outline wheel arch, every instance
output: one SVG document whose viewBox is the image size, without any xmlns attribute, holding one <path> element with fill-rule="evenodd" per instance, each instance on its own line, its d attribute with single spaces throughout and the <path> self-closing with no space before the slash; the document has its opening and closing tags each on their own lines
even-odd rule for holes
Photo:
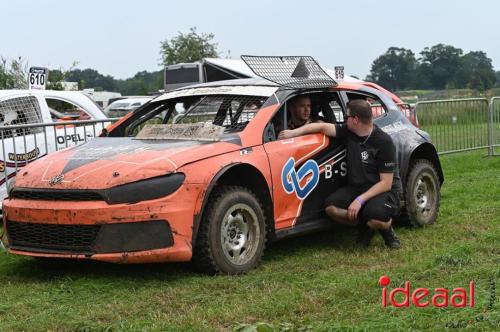
<svg viewBox="0 0 500 332">
<path fill-rule="evenodd" d="M 234 185 L 246 187 L 256 194 L 262 205 L 266 219 L 266 225 L 268 234 L 274 234 L 274 213 L 272 196 L 266 180 L 262 173 L 255 167 L 249 164 L 243 163 L 232 163 L 222 168 L 212 179 L 204 195 L 200 211 L 194 218 L 192 238 L 192 248 L 195 246 L 199 228 L 202 221 L 206 206 L 217 185 Z"/>
<path fill-rule="evenodd" d="M 405 184 L 407 179 L 409 168 L 413 160 L 420 159 L 427 159 L 432 163 L 436 170 L 438 174 L 440 185 L 442 185 L 444 181 L 444 176 L 440 162 L 437 152 L 435 148 L 431 143 L 426 142 L 421 144 L 416 147 L 411 151 L 410 156 L 406 161 L 406 163 L 403 168 L 404 173 L 402 174 L 403 184 Z"/>
</svg>

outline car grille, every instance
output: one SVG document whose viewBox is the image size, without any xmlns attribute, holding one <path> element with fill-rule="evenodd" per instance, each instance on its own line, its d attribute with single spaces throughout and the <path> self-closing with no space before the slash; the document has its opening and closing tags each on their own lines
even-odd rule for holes
<svg viewBox="0 0 500 332">
<path fill-rule="evenodd" d="M 35 251 L 39 250 L 45 252 L 49 251 L 60 252 L 72 252 L 84 254 L 92 254 L 92 247 L 95 241 L 102 225 L 72 225 L 50 224 L 29 223 L 25 222 L 7 221 L 7 228 L 9 244 L 13 249 L 29 249 Z"/>
<path fill-rule="evenodd" d="M 39 189 L 16 188 L 11 191 L 10 198 L 14 198 L 30 200 L 39 200 L 62 201 L 93 201 L 104 200 L 101 194 L 97 192 L 89 190 L 61 190 Z"/>
</svg>

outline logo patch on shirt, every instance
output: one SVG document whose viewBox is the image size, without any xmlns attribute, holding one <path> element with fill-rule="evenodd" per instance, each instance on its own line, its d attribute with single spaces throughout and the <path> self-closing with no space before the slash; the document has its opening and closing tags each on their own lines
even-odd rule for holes
<svg viewBox="0 0 500 332">
<path fill-rule="evenodd" d="M 364 163 L 365 162 L 368 160 L 369 156 L 368 152 L 366 151 L 362 151 L 361 154 L 361 159 Z"/>
</svg>

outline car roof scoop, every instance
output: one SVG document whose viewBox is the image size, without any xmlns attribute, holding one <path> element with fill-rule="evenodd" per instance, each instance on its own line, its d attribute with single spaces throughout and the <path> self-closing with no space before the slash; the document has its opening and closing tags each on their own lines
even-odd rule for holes
<svg viewBox="0 0 500 332">
<path fill-rule="evenodd" d="M 325 72 L 315 59 L 310 56 L 260 56 L 242 55 L 241 58 L 256 75 L 286 88 L 297 89 L 322 88 L 329 88 L 337 85 L 337 82 Z"/>
</svg>

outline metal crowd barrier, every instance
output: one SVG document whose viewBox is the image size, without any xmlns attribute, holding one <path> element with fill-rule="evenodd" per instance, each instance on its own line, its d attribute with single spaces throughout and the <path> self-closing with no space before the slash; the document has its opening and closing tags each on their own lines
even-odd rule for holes
<svg viewBox="0 0 500 332">
<path fill-rule="evenodd" d="M 442 154 L 488 148 L 492 148 L 492 138 L 491 134 L 493 123 L 491 119 L 491 106 L 486 98 L 470 98 L 468 99 L 455 99 L 417 102 L 415 106 L 415 112 L 421 128 L 429 133 L 433 142 L 437 149 L 439 154 Z"/>
<path fill-rule="evenodd" d="M 490 108 L 489 121 L 490 125 L 489 134 L 489 141 L 488 156 L 496 156 L 500 155 L 496 153 L 496 148 L 500 147 L 500 97 L 493 97 L 490 101 Z"/>
<path fill-rule="evenodd" d="M 0 126 L 0 131 L 1 147 L 0 174 L 3 173 L 0 177 L 0 199 L 4 198 L 7 191 L 6 184 L 15 176 L 19 169 L 31 162 L 48 154 L 68 147 L 84 143 L 93 138 L 100 135 L 101 131 L 108 125 L 118 120 L 118 118 L 108 118 L 110 119 L 56 122 L 45 124 L 38 124 L 16 125 Z"/>
<path fill-rule="evenodd" d="M 398 103 L 397 105 L 402 113 L 403 113 L 408 120 L 414 124 L 414 125 L 419 126 L 415 111 L 415 106 L 414 104 L 404 103 Z"/>
</svg>

